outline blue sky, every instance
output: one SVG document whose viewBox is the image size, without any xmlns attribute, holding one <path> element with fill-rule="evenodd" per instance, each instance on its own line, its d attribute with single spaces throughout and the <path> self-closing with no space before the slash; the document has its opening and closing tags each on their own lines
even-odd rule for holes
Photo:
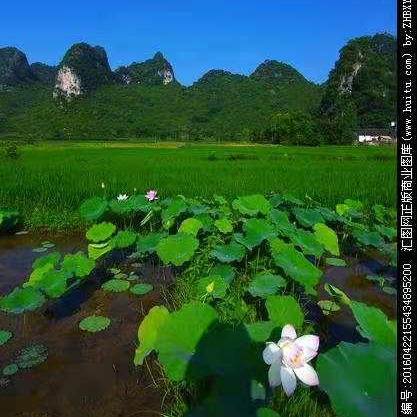
<svg viewBox="0 0 417 417">
<path fill-rule="evenodd" d="M 106 0 L 26 1 L 17 2 L 5 1 L 1 7 L 0 46 L 16 46 L 26 53 L 30 62 L 39 61 L 56 65 L 71 44 L 82 41 L 102 46 L 106 49 L 112 68 L 147 59 L 160 49 L 173 65 L 178 80 L 188 86 L 210 69 L 222 69 L 249 75 L 264 59 L 275 59 L 289 63 L 295 67 L 309 79 L 316 82 L 324 81 L 338 56 L 339 49 L 352 37 L 379 32 L 396 33 L 396 0 L 268 0 L 194 0 L 110 1 Z"/>
</svg>

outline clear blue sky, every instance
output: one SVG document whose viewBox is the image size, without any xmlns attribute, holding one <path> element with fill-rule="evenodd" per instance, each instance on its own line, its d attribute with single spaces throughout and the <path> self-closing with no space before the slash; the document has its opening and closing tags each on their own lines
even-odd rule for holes
<svg viewBox="0 0 417 417">
<path fill-rule="evenodd" d="M 170 0 L 124 0 L 114 1 L 102 0 L 34 1 L 24 0 L 19 2 L 3 1 L 1 7 L 0 46 L 16 46 L 26 53 L 30 62 L 39 61 L 56 65 L 71 44 L 82 41 L 102 46 L 106 49 L 112 68 L 149 58 L 159 49 L 173 65 L 178 80 L 184 84 L 189 85 L 210 69 L 222 69 L 249 75 L 264 59 L 277 59 L 293 65 L 310 80 L 317 82 L 324 81 L 338 56 L 339 49 L 352 37 L 386 31 L 395 34 L 396 30 L 396 0 Z"/>
</svg>

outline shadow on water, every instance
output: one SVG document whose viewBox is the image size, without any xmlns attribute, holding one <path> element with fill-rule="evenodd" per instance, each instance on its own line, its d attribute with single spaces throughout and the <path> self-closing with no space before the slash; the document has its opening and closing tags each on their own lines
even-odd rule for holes
<svg viewBox="0 0 417 417">
<path fill-rule="evenodd" d="M 9 378 L 0 378 L 0 408 L 2 417 L 69 417 L 82 416 L 91 417 L 138 416 L 149 417 L 159 414 L 162 400 L 152 377 L 161 373 L 151 362 L 149 370 L 145 367 L 136 368 L 132 362 L 136 346 L 138 324 L 152 307 L 163 303 L 161 292 L 172 280 L 171 272 L 152 265 L 134 268 L 130 263 L 123 266 L 126 272 L 134 271 L 139 277 L 137 281 L 154 285 L 154 291 L 142 297 L 126 292 L 117 294 L 106 292 L 100 289 L 101 282 L 106 279 L 105 269 L 100 269 L 80 287 L 72 291 L 62 299 L 49 303 L 41 310 L 17 316 L 0 313 L 0 328 L 13 332 L 13 338 L 1 348 L 0 369 L 14 361 L 18 350 L 26 346 L 41 344 L 48 348 L 48 360 L 30 369 L 21 370 Z M 39 246 L 39 240 L 50 240 L 56 244 L 55 249 L 62 253 L 75 252 L 86 246 L 79 237 L 43 237 L 17 236 L 0 243 L 0 294 L 4 294 L 25 280 L 30 271 L 33 260 L 40 255 L 32 252 L 33 247 Z M 78 326 L 82 319 L 92 314 L 108 316 L 112 324 L 104 331 L 97 333 L 82 332 Z"/>
</svg>

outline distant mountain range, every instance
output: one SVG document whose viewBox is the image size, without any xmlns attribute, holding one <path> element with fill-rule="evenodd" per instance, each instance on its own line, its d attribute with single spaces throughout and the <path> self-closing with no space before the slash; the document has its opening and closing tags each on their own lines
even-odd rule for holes
<svg viewBox="0 0 417 417">
<path fill-rule="evenodd" d="M 396 38 L 388 34 L 379 34 L 354 39 L 341 49 L 339 58 L 325 83 L 321 85 L 312 83 L 293 67 L 282 62 L 271 60 L 264 61 L 249 77 L 220 70 L 210 70 L 190 87 L 184 87 L 176 80 L 173 68 L 160 51 L 144 62 L 135 62 L 112 71 L 109 65 L 106 52 L 102 47 L 79 43 L 71 46 L 58 66 L 50 66 L 38 62 L 30 64 L 23 52 L 13 47 L 0 48 L 0 134 L 28 135 L 45 138 L 104 139 L 123 137 L 153 137 L 179 139 L 211 139 L 238 140 L 250 138 L 251 132 L 266 129 L 275 113 L 295 111 L 304 112 L 321 119 L 329 142 L 339 142 L 337 130 L 350 123 L 350 128 L 365 127 L 384 127 L 395 118 L 396 98 Z"/>
</svg>

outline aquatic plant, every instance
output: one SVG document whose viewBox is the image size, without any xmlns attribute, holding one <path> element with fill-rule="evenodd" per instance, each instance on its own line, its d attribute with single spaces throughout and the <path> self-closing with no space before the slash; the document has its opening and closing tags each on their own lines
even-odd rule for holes
<svg viewBox="0 0 417 417">
<path fill-rule="evenodd" d="M 99 332 L 104 330 L 110 325 L 111 321 L 109 318 L 103 316 L 99 316 L 93 315 L 83 319 L 79 324 L 79 328 L 82 330 L 94 333 Z"/>
<path fill-rule="evenodd" d="M 0 330 L 0 346 L 4 345 L 6 343 L 11 339 L 13 335 L 12 332 L 5 330 Z"/>
</svg>

